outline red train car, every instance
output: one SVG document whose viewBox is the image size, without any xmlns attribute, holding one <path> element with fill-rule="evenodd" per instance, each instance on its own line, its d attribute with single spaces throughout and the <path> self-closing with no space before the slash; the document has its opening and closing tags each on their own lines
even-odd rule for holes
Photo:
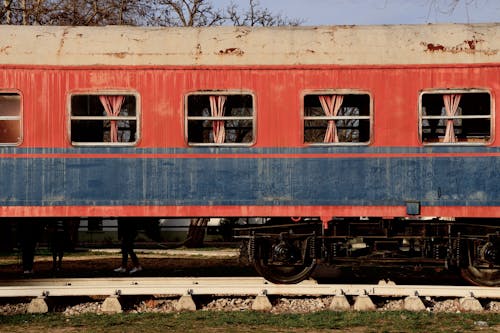
<svg viewBox="0 0 500 333">
<path fill-rule="evenodd" d="M 216 27 L 212 28 L 64 27 L 0 27 L 0 162 L 1 218 L 69 218 L 83 216 L 152 217 L 273 217 L 274 225 L 243 235 L 248 244 L 248 255 L 260 273 L 275 282 L 296 282 L 309 276 L 318 260 L 334 261 L 344 258 L 364 258 L 385 253 L 422 262 L 428 259 L 463 268 L 468 278 L 477 283 L 495 285 L 499 283 L 500 152 L 498 138 L 500 126 L 495 107 L 500 90 L 500 24 L 458 25 L 267 28 Z M 282 225 L 280 217 L 295 217 L 304 223 Z"/>
</svg>

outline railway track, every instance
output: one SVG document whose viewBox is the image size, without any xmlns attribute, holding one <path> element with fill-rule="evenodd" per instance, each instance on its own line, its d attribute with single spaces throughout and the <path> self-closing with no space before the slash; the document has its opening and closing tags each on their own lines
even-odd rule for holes
<svg viewBox="0 0 500 333">
<path fill-rule="evenodd" d="M 329 308 L 333 310 L 375 310 L 377 307 L 371 299 L 402 299 L 402 309 L 416 311 L 428 309 L 423 302 L 435 298 L 446 298 L 457 299 L 462 311 L 482 311 L 485 300 L 495 301 L 500 299 L 500 288 L 488 287 L 462 286 L 397 285 L 391 282 L 382 281 L 378 284 L 318 284 L 312 279 L 293 285 L 282 285 L 270 283 L 258 277 L 192 278 L 129 278 L 53 279 L 9 280 L 0 283 L 0 298 L 17 298 L 26 297 L 33 298 L 28 308 L 28 312 L 37 313 L 48 311 L 47 300 L 55 300 L 71 296 L 100 296 L 104 298 L 101 311 L 109 313 L 122 312 L 120 298 L 131 296 L 150 296 L 156 298 L 176 298 L 176 310 L 197 310 L 194 300 L 199 296 L 234 298 L 241 297 L 253 299 L 251 308 L 255 310 L 272 310 L 272 305 L 268 298 L 285 297 L 330 298 Z"/>
</svg>

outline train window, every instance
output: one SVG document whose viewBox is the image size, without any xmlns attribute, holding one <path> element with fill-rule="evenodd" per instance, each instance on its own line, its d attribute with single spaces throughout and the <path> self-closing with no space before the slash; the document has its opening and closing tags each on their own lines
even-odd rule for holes
<svg viewBox="0 0 500 333">
<path fill-rule="evenodd" d="M 70 101 L 71 141 L 73 145 L 133 145 L 137 143 L 138 137 L 137 131 L 138 127 L 137 96 L 130 94 L 76 94 L 71 96 Z"/>
<path fill-rule="evenodd" d="M 420 129 L 421 139 L 424 144 L 433 144 L 438 143 L 451 144 L 474 143 L 486 143 L 491 140 L 492 112 L 491 96 L 487 91 L 461 90 L 450 90 L 448 91 L 438 91 L 422 92 L 420 100 Z"/>
<path fill-rule="evenodd" d="M 21 143 L 22 137 L 21 105 L 21 98 L 20 94 L 16 93 L 0 92 L 0 145 L 17 145 Z"/>
<path fill-rule="evenodd" d="M 204 93 L 191 94 L 187 96 L 187 115 L 186 119 L 187 123 L 187 140 L 189 145 L 207 146 L 220 145 L 251 145 L 254 141 L 254 116 L 253 97 L 249 94 L 232 94 L 228 92 L 224 94 Z"/>
<path fill-rule="evenodd" d="M 325 94 L 321 93 L 307 94 L 304 97 L 304 142 L 311 144 L 369 144 L 371 136 L 371 103 L 370 96 L 365 93 L 335 93 L 330 92 Z"/>
</svg>

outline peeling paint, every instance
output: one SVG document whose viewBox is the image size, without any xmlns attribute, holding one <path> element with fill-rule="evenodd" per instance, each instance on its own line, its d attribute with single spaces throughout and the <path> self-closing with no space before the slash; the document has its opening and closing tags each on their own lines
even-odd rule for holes
<svg viewBox="0 0 500 333">
<path fill-rule="evenodd" d="M 238 39 L 246 36 L 250 33 L 250 29 L 240 28 L 235 31 L 238 33 L 235 37 L 235 38 L 239 38 Z"/>
<path fill-rule="evenodd" d="M 432 43 L 422 42 L 421 44 L 426 48 L 425 51 L 428 52 L 445 52 L 454 54 L 461 53 L 481 53 L 485 55 L 496 55 L 499 51 L 495 49 L 480 49 L 478 46 L 484 43 L 486 41 L 483 39 L 479 39 L 474 36 L 473 35 L 472 39 L 465 40 L 461 43 L 456 45 L 451 46 L 447 46 L 440 44 L 436 43 Z"/>
<path fill-rule="evenodd" d="M 203 53 L 202 51 L 202 47 L 200 43 L 198 43 L 195 50 L 194 55 L 196 59 L 199 59 L 200 55 L 201 57 Z"/>
<path fill-rule="evenodd" d="M 447 49 L 442 45 L 438 44 L 428 43 L 427 46 L 427 51 L 444 51 Z"/>
<path fill-rule="evenodd" d="M 8 54 L 8 49 L 10 49 L 13 47 L 9 46 L 5 46 L 0 48 L 0 53 Z"/>
<path fill-rule="evenodd" d="M 220 55 L 235 55 L 240 56 L 244 55 L 244 51 L 243 51 L 239 48 L 228 48 L 224 50 L 221 50 L 217 53 Z"/>
<path fill-rule="evenodd" d="M 116 53 L 111 53 L 110 55 L 114 56 L 114 57 L 122 59 L 126 57 L 127 55 L 127 53 L 125 52 L 120 52 Z"/>
<path fill-rule="evenodd" d="M 59 45 L 59 47 L 57 51 L 57 56 L 60 56 L 65 43 L 65 40 L 69 32 L 68 28 L 64 28 Z"/>
<path fill-rule="evenodd" d="M 500 63 L 500 23 L 469 25 L 462 24 L 448 25 L 355 26 L 244 28 L 226 27 L 200 28 L 150 28 L 117 26 L 99 27 L 0 26 L 1 48 L 7 45 L 12 48 L 0 50 L 0 64 L 5 65 L 11 64 L 62 65 L 167 65 L 330 65 L 467 64 L 475 63 L 492 64 Z"/>
</svg>

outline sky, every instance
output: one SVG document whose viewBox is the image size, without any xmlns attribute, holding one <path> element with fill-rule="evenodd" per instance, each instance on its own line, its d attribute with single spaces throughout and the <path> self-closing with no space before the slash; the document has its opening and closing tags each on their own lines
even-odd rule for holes
<svg viewBox="0 0 500 333">
<path fill-rule="evenodd" d="M 270 9 L 273 13 L 280 14 L 289 18 L 296 18 L 303 19 L 303 25 L 356 25 L 379 24 L 416 24 L 439 23 L 467 23 L 500 22 L 500 0 L 260 0 L 261 6 Z M 243 8 L 248 7 L 248 0 L 212 0 L 215 6 L 221 8 L 232 2 Z M 454 3 L 457 3 L 453 11 L 449 10 Z"/>
</svg>

